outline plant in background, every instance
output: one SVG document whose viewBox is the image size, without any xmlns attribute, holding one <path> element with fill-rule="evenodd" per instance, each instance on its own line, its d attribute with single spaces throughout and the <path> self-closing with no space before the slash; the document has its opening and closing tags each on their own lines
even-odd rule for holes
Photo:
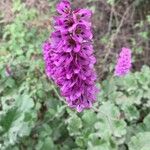
<svg viewBox="0 0 150 150">
<path fill-rule="evenodd" d="M 43 45 L 43 52 L 45 63 L 46 73 L 48 77 L 53 79 L 58 86 L 59 86 L 61 91 L 61 95 L 65 97 L 67 102 L 70 107 L 76 108 L 79 113 L 84 109 L 91 108 L 93 103 L 95 102 L 96 97 L 97 89 L 95 85 L 96 75 L 94 68 L 94 65 L 96 61 L 95 57 L 93 55 L 92 37 L 93 37 L 91 30 L 91 11 L 87 9 L 83 9 L 71 10 L 71 6 L 69 1 L 63 0 L 57 6 L 57 12 L 61 15 L 54 17 L 54 25 L 55 31 L 51 35 L 51 36 Z"/>
<path fill-rule="evenodd" d="M 130 71 L 131 67 L 131 50 L 127 48 L 125 48 L 123 47 L 119 55 L 119 57 L 117 61 L 117 63 L 115 69 L 115 75 L 118 76 L 124 76 L 125 75 Z"/>
</svg>

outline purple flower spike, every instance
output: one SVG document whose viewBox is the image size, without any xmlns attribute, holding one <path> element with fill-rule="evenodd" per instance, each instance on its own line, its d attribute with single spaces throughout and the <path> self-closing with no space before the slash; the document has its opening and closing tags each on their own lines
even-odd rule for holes
<svg viewBox="0 0 150 150">
<path fill-rule="evenodd" d="M 120 51 L 119 57 L 117 61 L 117 64 L 115 68 L 115 75 L 118 76 L 123 76 L 127 74 L 130 70 L 132 65 L 131 64 L 131 50 L 127 48 L 124 48 L 123 46 L 121 53 Z"/>
<path fill-rule="evenodd" d="M 75 108 L 79 112 L 91 108 L 96 99 L 96 94 L 98 91 L 95 85 L 96 77 L 94 66 L 96 60 L 93 54 L 92 38 L 93 36 L 91 30 L 91 11 L 86 9 L 80 9 L 72 11 L 71 9 L 70 2 L 66 0 L 62 0 L 57 6 L 57 10 L 60 15 L 53 18 L 55 22 L 54 27 L 55 31 L 51 34 L 50 39 L 46 41 L 43 45 L 43 54 L 45 63 L 45 67 L 46 73 L 48 77 L 53 79 L 55 83 L 60 88 L 61 96 L 65 97 L 66 101 L 71 108 Z"/>
</svg>

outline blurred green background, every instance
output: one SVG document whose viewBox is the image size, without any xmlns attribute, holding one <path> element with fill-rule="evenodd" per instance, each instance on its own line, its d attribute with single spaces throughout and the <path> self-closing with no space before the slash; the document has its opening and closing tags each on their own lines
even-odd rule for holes
<svg viewBox="0 0 150 150">
<path fill-rule="evenodd" d="M 0 3 L 0 150 L 150 150 L 150 57 L 150 0 L 97 0 L 72 0 L 73 7 L 90 8 L 93 12 L 93 26 L 95 54 L 97 61 L 96 68 L 98 76 L 97 86 L 102 90 L 97 97 L 97 101 L 94 106 L 94 109 L 89 110 L 79 113 L 67 107 L 63 101 L 64 99 L 60 96 L 59 89 L 50 81 L 49 81 L 44 73 L 44 63 L 42 57 L 42 53 L 41 46 L 44 40 L 48 38 L 53 29 L 53 23 L 52 18 L 55 14 L 55 6 L 58 1 L 46 0 L 1 0 Z M 113 70 L 118 52 L 123 46 L 132 48 L 133 57 L 133 64 L 132 73 L 122 78 L 113 77 Z"/>
</svg>

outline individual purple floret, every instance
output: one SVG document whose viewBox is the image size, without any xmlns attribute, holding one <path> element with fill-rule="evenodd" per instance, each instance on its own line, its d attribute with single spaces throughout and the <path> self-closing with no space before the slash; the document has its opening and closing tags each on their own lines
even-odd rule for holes
<svg viewBox="0 0 150 150">
<path fill-rule="evenodd" d="M 43 54 L 45 63 L 45 67 L 46 73 L 48 77 L 53 79 L 55 83 L 60 89 L 62 96 L 66 98 L 66 101 L 71 108 L 75 108 L 79 112 L 85 109 L 91 108 L 96 99 L 96 94 L 98 90 L 95 85 L 96 77 L 94 66 L 96 60 L 93 54 L 92 38 L 93 36 L 91 30 L 91 11 L 86 9 L 82 9 L 74 10 L 71 9 L 70 2 L 66 0 L 62 0 L 57 6 L 57 10 L 60 15 L 54 17 L 54 27 L 55 31 L 51 34 L 50 39 L 46 41 L 43 45 Z"/>
<path fill-rule="evenodd" d="M 68 15 L 71 13 L 71 5 L 69 1 L 67 0 L 63 0 L 59 3 L 58 3 L 56 7 L 57 11 L 59 14 L 67 16 Z"/>
<path fill-rule="evenodd" d="M 115 75 L 118 76 L 123 76 L 127 74 L 130 70 L 132 65 L 131 64 L 131 50 L 129 48 L 125 48 L 123 47 L 120 53 L 118 58 L 116 67 L 115 68 Z"/>
<path fill-rule="evenodd" d="M 13 74 L 11 67 L 8 65 L 6 65 L 5 70 L 5 75 L 8 77 L 12 76 Z"/>
</svg>

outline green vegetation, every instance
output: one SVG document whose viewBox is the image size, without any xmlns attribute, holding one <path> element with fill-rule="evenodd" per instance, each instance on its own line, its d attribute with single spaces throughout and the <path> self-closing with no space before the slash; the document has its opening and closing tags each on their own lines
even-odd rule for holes
<svg viewBox="0 0 150 150">
<path fill-rule="evenodd" d="M 97 84 L 101 91 L 97 97 L 97 101 L 92 109 L 79 113 L 67 107 L 59 93 L 59 89 L 50 81 L 46 77 L 44 73 L 44 64 L 42 57 L 41 44 L 49 35 L 52 29 L 49 20 L 54 12 L 55 2 L 50 1 L 46 2 L 50 5 L 48 11 L 44 9 L 47 5 L 43 8 L 28 5 L 20 0 L 15 0 L 9 5 L 14 16 L 9 20 L 5 20 L 6 14 L 0 10 L 0 96 L 0 150 L 149 150 L 150 148 L 150 68 L 148 62 L 150 46 L 149 41 L 150 30 L 147 29 L 150 25 L 150 16 L 146 14 L 146 19 L 135 23 L 134 27 L 139 29 L 137 35 L 139 35 L 138 39 L 135 37 L 129 37 L 133 50 L 134 60 L 134 67 L 131 73 L 126 76 L 121 78 L 113 77 L 112 70 L 114 64 L 112 60 L 110 67 L 106 70 L 100 70 L 99 66 L 104 61 L 100 62 L 97 66 L 97 71 L 105 78 L 100 80 Z M 109 42 L 113 34 L 106 34 L 101 37 L 101 42 L 105 44 Z M 115 0 L 108 0 L 107 5 L 111 7 L 115 4 Z M 93 1 L 92 5 L 87 6 L 92 9 L 97 4 Z M 99 56 L 98 49 L 95 49 L 97 57 L 99 63 Z M 11 69 L 11 75 L 9 76 L 5 73 Z M 138 58 L 143 58 L 139 62 L 141 67 L 137 63 Z M 140 45 L 137 43 L 139 39 L 142 39 Z M 137 6 L 142 3 L 138 0 Z M 41 6 L 40 0 L 36 2 Z M 110 59 L 105 57 L 105 61 Z"/>
</svg>

